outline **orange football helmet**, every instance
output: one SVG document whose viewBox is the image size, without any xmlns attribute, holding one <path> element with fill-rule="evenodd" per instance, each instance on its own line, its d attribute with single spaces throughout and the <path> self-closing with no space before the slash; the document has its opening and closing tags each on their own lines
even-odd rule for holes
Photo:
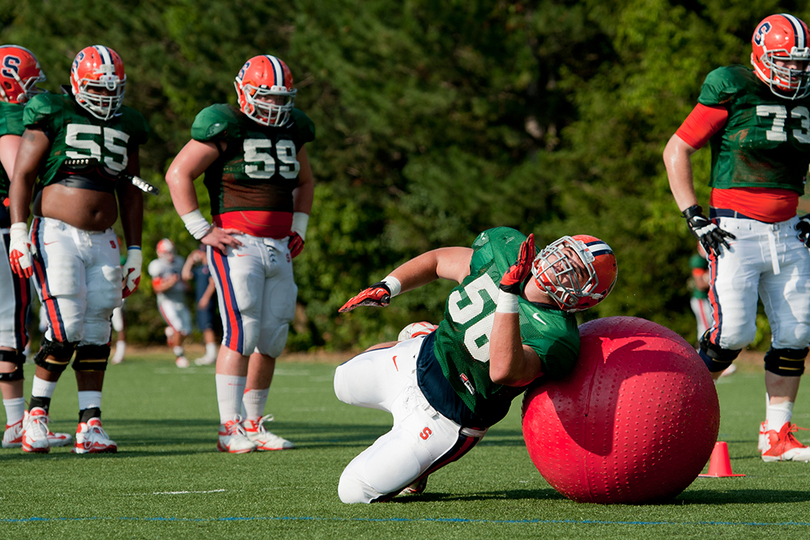
<svg viewBox="0 0 810 540">
<path fill-rule="evenodd" d="M 297 92 L 293 87 L 293 79 L 290 71 L 285 62 L 275 56 L 267 55 L 260 55 L 250 59 L 244 64 L 234 82 L 240 108 L 243 113 L 258 123 L 265 126 L 282 126 L 288 122 L 294 103 L 294 98 Z"/>
<path fill-rule="evenodd" d="M 563 236 L 546 247 L 536 256 L 532 268 L 532 273 L 539 287 L 545 291 L 564 311 L 571 312 L 582 311 L 596 305 L 607 297 L 613 288 L 617 278 L 617 262 L 612 250 L 604 241 L 589 235 Z M 584 273 L 588 276 L 581 282 L 578 275 Z M 578 261 L 572 258 L 577 257 Z"/>
<path fill-rule="evenodd" d="M 78 53 L 73 62 L 70 79 L 72 91 L 77 103 L 94 116 L 102 120 L 110 120 L 118 111 L 124 99 L 126 77 L 123 62 L 118 54 L 113 50 L 104 46 L 97 45 L 84 48 Z"/>
<path fill-rule="evenodd" d="M 798 18 L 788 14 L 775 14 L 767 17 L 759 23 L 753 35 L 751 61 L 756 74 L 771 90 L 777 96 L 790 99 L 800 99 L 810 94 L 810 33 L 806 24 Z M 799 69 L 777 65 L 776 61 L 791 62 L 799 62 Z"/>
<path fill-rule="evenodd" d="M 35 84 L 47 80 L 35 56 L 26 48 L 15 45 L 2 45 L 0 49 L 0 97 L 4 101 L 12 103 L 25 103 L 34 94 L 39 92 Z"/>
</svg>

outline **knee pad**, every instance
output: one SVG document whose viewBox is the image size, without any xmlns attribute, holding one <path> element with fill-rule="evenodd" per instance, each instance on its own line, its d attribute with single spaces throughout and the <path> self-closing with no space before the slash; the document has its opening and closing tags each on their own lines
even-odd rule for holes
<svg viewBox="0 0 810 540">
<path fill-rule="evenodd" d="M 5 373 L 0 373 L 0 382 L 10 382 L 24 379 L 23 365 L 25 362 L 25 355 L 16 351 L 0 350 L 0 362 L 7 362 L 15 364 L 16 368 L 13 372 Z"/>
<path fill-rule="evenodd" d="M 724 349 L 710 342 L 706 333 L 701 340 L 699 354 L 710 372 L 714 373 L 725 370 L 737 357 L 740 353 L 741 349 L 734 350 Z"/>
<path fill-rule="evenodd" d="M 75 371 L 85 372 L 94 371 L 105 371 L 110 353 L 111 347 L 109 343 L 104 345 L 82 345 L 77 347 L 76 352 L 76 357 L 72 366 Z"/>
<path fill-rule="evenodd" d="M 76 342 L 65 342 L 53 341 L 43 338 L 42 346 L 35 356 L 34 360 L 37 365 L 53 373 L 60 373 L 65 370 L 76 348 Z M 53 356 L 54 358 L 47 359 L 48 356 Z"/>
<path fill-rule="evenodd" d="M 804 362 L 808 352 L 808 348 L 800 349 L 775 349 L 771 348 L 766 354 L 764 358 L 765 366 L 765 370 L 780 376 L 791 377 L 799 377 L 804 373 L 805 367 Z"/>
</svg>

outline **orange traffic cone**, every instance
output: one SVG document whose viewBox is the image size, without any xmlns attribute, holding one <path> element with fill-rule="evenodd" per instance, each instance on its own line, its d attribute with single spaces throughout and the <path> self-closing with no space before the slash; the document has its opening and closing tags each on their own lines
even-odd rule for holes
<svg viewBox="0 0 810 540">
<path fill-rule="evenodd" d="M 715 445 L 710 460 L 708 474 L 700 474 L 699 477 L 709 477 L 713 478 L 732 477 L 742 477 L 746 475 L 742 474 L 733 474 L 732 472 L 728 450 L 727 443 L 719 440 Z"/>
</svg>

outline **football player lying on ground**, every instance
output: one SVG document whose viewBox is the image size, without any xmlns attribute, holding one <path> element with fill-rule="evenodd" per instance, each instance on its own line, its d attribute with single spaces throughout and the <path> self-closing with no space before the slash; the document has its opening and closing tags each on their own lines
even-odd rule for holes
<svg viewBox="0 0 810 540">
<path fill-rule="evenodd" d="M 443 277 L 460 283 L 447 298 L 444 318 L 434 332 L 404 341 L 379 344 L 336 368 L 334 384 L 337 397 L 345 403 L 388 411 L 393 415 L 393 428 L 348 464 L 340 479 L 338 491 L 343 503 L 365 503 L 385 501 L 401 493 L 422 493 L 429 474 L 466 454 L 480 441 L 489 427 L 506 417 L 511 401 L 541 376 L 560 377 L 572 371 L 579 355 L 579 336 L 574 313 L 595 306 L 609 294 L 617 278 L 616 258 L 607 243 L 589 235 L 564 236 L 543 249 L 537 257 L 533 234 L 528 237 L 510 228 L 493 228 L 480 234 L 471 247 L 450 247 L 429 251 L 401 265 L 380 282 L 365 289 L 339 309 L 342 313 L 360 306 L 387 306 L 392 297 Z"/>
</svg>

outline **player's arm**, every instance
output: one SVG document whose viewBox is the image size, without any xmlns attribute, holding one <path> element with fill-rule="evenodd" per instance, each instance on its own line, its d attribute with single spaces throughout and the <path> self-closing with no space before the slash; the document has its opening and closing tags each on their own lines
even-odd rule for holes
<svg viewBox="0 0 810 540">
<path fill-rule="evenodd" d="M 297 187 L 293 190 L 293 203 L 294 211 L 290 237 L 288 246 L 292 257 L 297 257 L 303 249 L 306 236 L 306 232 L 314 198 L 314 179 L 305 147 L 298 152 L 297 159 L 300 165 Z"/>
<path fill-rule="evenodd" d="M 221 251 L 225 250 L 227 246 L 237 247 L 243 245 L 230 234 L 238 232 L 232 229 L 224 230 L 209 223 L 200 212 L 194 184 L 194 180 L 203 174 L 214 162 L 219 157 L 220 149 L 213 142 L 203 142 L 192 139 L 184 147 L 172 162 L 166 175 L 166 179 L 175 209 L 183 220 L 189 233 L 196 239 Z M 221 145 L 223 152 L 227 146 L 224 141 Z"/>
<path fill-rule="evenodd" d="M 120 219 L 124 234 L 127 250 L 127 258 L 122 268 L 122 297 L 126 298 L 137 290 L 140 281 L 142 269 L 142 254 L 141 249 L 143 218 L 143 192 L 129 181 L 119 181 L 116 187 Z M 140 176 L 139 153 L 137 149 L 128 156 L 127 173 L 134 176 Z"/>
<path fill-rule="evenodd" d="M 154 292 L 158 293 L 162 293 L 168 290 L 174 286 L 179 280 L 179 276 L 176 274 L 171 274 L 166 277 L 153 277 L 152 283 Z"/>
<path fill-rule="evenodd" d="M 0 162 L 6 172 L 7 177 L 11 178 L 13 173 L 15 160 L 21 139 L 21 136 L 17 135 L 8 134 L 0 137 Z"/>
<path fill-rule="evenodd" d="M 206 309 L 212 299 L 215 292 L 215 283 L 213 279 L 209 277 L 208 285 L 206 289 L 199 299 L 198 306 L 201 309 Z"/>
<path fill-rule="evenodd" d="M 359 306 L 372 306 L 383 307 L 388 305 L 391 298 L 405 292 L 415 289 L 440 278 L 455 281 L 459 283 L 470 273 L 470 263 L 473 253 L 472 248 L 460 247 L 448 247 L 429 251 L 408 261 L 391 272 L 385 279 L 365 289 L 359 294 L 348 301 L 339 311 L 343 312 L 350 311 Z"/>
</svg>

